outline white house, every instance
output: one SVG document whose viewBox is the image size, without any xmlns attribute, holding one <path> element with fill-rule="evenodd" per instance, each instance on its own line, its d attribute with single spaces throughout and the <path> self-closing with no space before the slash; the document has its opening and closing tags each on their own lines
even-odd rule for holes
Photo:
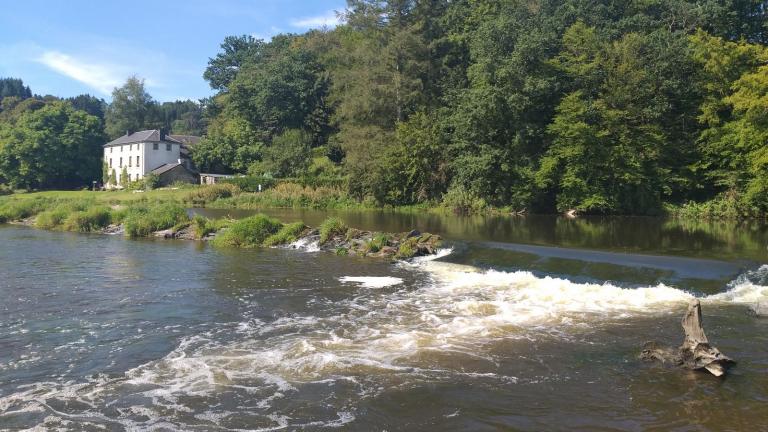
<svg viewBox="0 0 768 432">
<path fill-rule="evenodd" d="M 167 135 L 161 130 L 145 130 L 124 135 L 104 145 L 104 160 L 110 172 L 114 171 L 117 184 L 108 186 L 114 187 L 122 186 L 130 182 L 142 179 L 149 173 L 155 171 L 161 174 L 167 172 L 178 165 L 182 165 L 188 170 L 190 166 L 188 161 L 182 160 L 190 154 L 183 141 L 175 138 L 171 135 Z M 124 166 L 127 171 L 127 179 L 121 178 Z"/>
</svg>

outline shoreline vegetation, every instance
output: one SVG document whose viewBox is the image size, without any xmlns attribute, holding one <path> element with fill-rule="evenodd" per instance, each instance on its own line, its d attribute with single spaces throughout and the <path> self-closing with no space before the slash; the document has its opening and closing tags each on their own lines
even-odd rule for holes
<svg viewBox="0 0 768 432">
<path fill-rule="evenodd" d="M 281 182 L 258 193 L 228 182 L 205 186 L 181 185 L 167 188 L 147 190 L 131 189 L 93 192 L 88 190 L 73 191 L 57 190 L 0 194 L 0 223 L 10 220 L 19 220 L 17 208 L 36 208 L 35 204 L 13 204 L 19 201 L 88 201 L 105 206 L 111 206 L 142 202 L 151 203 L 172 202 L 189 207 L 200 207 L 220 209 L 255 210 L 273 208 L 332 210 L 389 210 L 403 212 L 421 211 L 470 215 L 504 215 L 521 216 L 529 213 L 524 209 L 520 210 L 509 207 L 494 207 L 486 203 L 456 198 L 447 200 L 400 206 L 384 205 L 364 200 L 360 201 L 351 197 L 340 187 L 313 187 L 290 182 Z M 724 196 L 710 201 L 675 204 L 666 203 L 657 213 L 644 216 L 676 218 L 690 220 L 765 220 L 767 215 L 758 215 L 740 205 L 738 201 Z M 581 212 L 571 210 L 562 214 L 567 217 L 582 216 Z M 630 216 L 634 215 L 612 214 L 609 216 Z M 57 215 L 52 215 L 52 222 L 56 221 Z"/>
<path fill-rule="evenodd" d="M 349 227 L 338 218 L 330 217 L 314 229 L 301 222 L 285 223 L 266 215 L 258 214 L 238 220 L 224 218 L 214 219 L 189 214 L 188 205 L 202 205 L 222 199 L 235 198 L 242 193 L 234 185 L 214 185 L 205 187 L 160 191 L 152 199 L 135 199 L 125 194 L 115 195 L 124 199 L 104 200 L 108 192 L 98 193 L 100 200 L 95 197 L 96 193 L 65 197 L 49 194 L 23 199 L 3 198 L 0 202 L 0 223 L 13 223 L 36 227 L 40 229 L 88 233 L 121 234 L 128 238 L 146 238 L 150 237 L 205 241 L 216 247 L 244 248 L 286 246 L 298 242 L 305 247 L 316 245 L 317 249 L 332 252 L 338 255 L 368 256 L 395 259 L 406 259 L 435 253 L 443 240 L 437 235 L 415 231 L 400 233 L 370 232 Z"/>
</svg>

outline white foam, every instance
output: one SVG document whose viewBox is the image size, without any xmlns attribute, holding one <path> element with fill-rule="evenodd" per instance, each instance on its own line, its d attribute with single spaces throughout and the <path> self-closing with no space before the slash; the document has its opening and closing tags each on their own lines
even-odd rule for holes
<svg viewBox="0 0 768 432">
<path fill-rule="evenodd" d="M 289 244 L 288 247 L 294 249 L 301 250 L 307 252 L 317 252 L 321 250 L 319 244 L 319 240 L 314 240 L 309 237 L 305 237 L 295 241 Z"/>
<path fill-rule="evenodd" d="M 355 283 L 362 287 L 369 288 L 382 288 L 390 286 L 398 285 L 403 283 L 403 279 L 395 277 L 384 277 L 364 276 L 360 277 L 350 276 L 345 276 L 338 279 L 343 283 Z"/>
</svg>

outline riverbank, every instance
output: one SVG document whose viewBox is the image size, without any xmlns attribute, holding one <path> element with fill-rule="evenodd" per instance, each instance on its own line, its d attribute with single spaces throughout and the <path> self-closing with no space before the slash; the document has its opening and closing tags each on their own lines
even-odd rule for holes
<svg viewBox="0 0 768 432">
<path fill-rule="evenodd" d="M 484 215 L 491 216 L 502 215 L 521 216 L 527 214 L 526 210 L 490 206 L 485 203 L 445 202 L 429 202 L 405 206 L 382 206 L 371 200 L 360 201 L 351 197 L 342 188 L 328 187 L 310 187 L 292 183 L 280 183 L 261 192 L 247 192 L 232 184 L 220 184 L 208 186 L 196 186 L 190 185 L 144 191 L 138 190 L 85 191 L 54 191 L 24 192 L 0 196 L 0 220 L 2 220 L 2 205 L 8 201 L 41 199 L 50 200 L 90 200 L 107 205 L 116 205 L 140 202 L 173 202 L 192 207 L 202 207 L 214 209 L 249 210 L 258 210 L 270 208 L 329 210 L 360 210 L 410 212 L 444 214 Z M 765 220 L 765 215 L 744 206 L 734 200 L 721 197 L 707 202 L 692 202 L 677 204 L 664 204 L 653 217 L 663 217 L 694 221 L 699 220 Z M 568 217 L 599 216 L 581 214 L 575 210 L 564 214 Z M 633 215 L 613 215 L 629 217 Z"/>
<path fill-rule="evenodd" d="M 237 220 L 226 218 L 208 218 L 198 215 L 190 216 L 188 209 L 177 202 L 149 201 L 129 201 L 118 204 L 107 205 L 94 199 L 58 199 L 38 197 L 25 200 L 10 200 L 0 203 L 0 223 L 15 223 L 50 230 L 112 234 L 122 234 L 128 238 L 155 237 L 207 241 L 216 247 L 271 247 L 295 244 L 330 251 L 340 255 L 371 256 L 394 259 L 404 259 L 435 253 L 441 241 L 439 236 L 415 231 L 396 233 L 373 232 L 348 227 L 341 219 L 330 217 L 313 229 L 302 222 L 286 223 L 262 214 L 258 214 Z M 199 189 L 191 192 L 195 197 L 209 193 L 215 189 Z"/>
</svg>

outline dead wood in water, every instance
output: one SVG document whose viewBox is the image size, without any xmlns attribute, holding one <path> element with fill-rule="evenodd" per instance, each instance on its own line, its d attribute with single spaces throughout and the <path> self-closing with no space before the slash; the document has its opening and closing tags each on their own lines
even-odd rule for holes
<svg viewBox="0 0 768 432">
<path fill-rule="evenodd" d="M 692 370 L 706 370 L 716 376 L 723 376 L 727 368 L 735 362 L 710 344 L 706 336 L 702 325 L 701 308 L 699 299 L 694 299 L 690 303 L 681 323 L 685 334 L 683 343 L 676 352 L 669 348 L 659 347 L 653 342 L 646 343 L 641 354 L 642 359 L 648 361 L 659 361 L 663 363 L 671 363 Z"/>
</svg>

